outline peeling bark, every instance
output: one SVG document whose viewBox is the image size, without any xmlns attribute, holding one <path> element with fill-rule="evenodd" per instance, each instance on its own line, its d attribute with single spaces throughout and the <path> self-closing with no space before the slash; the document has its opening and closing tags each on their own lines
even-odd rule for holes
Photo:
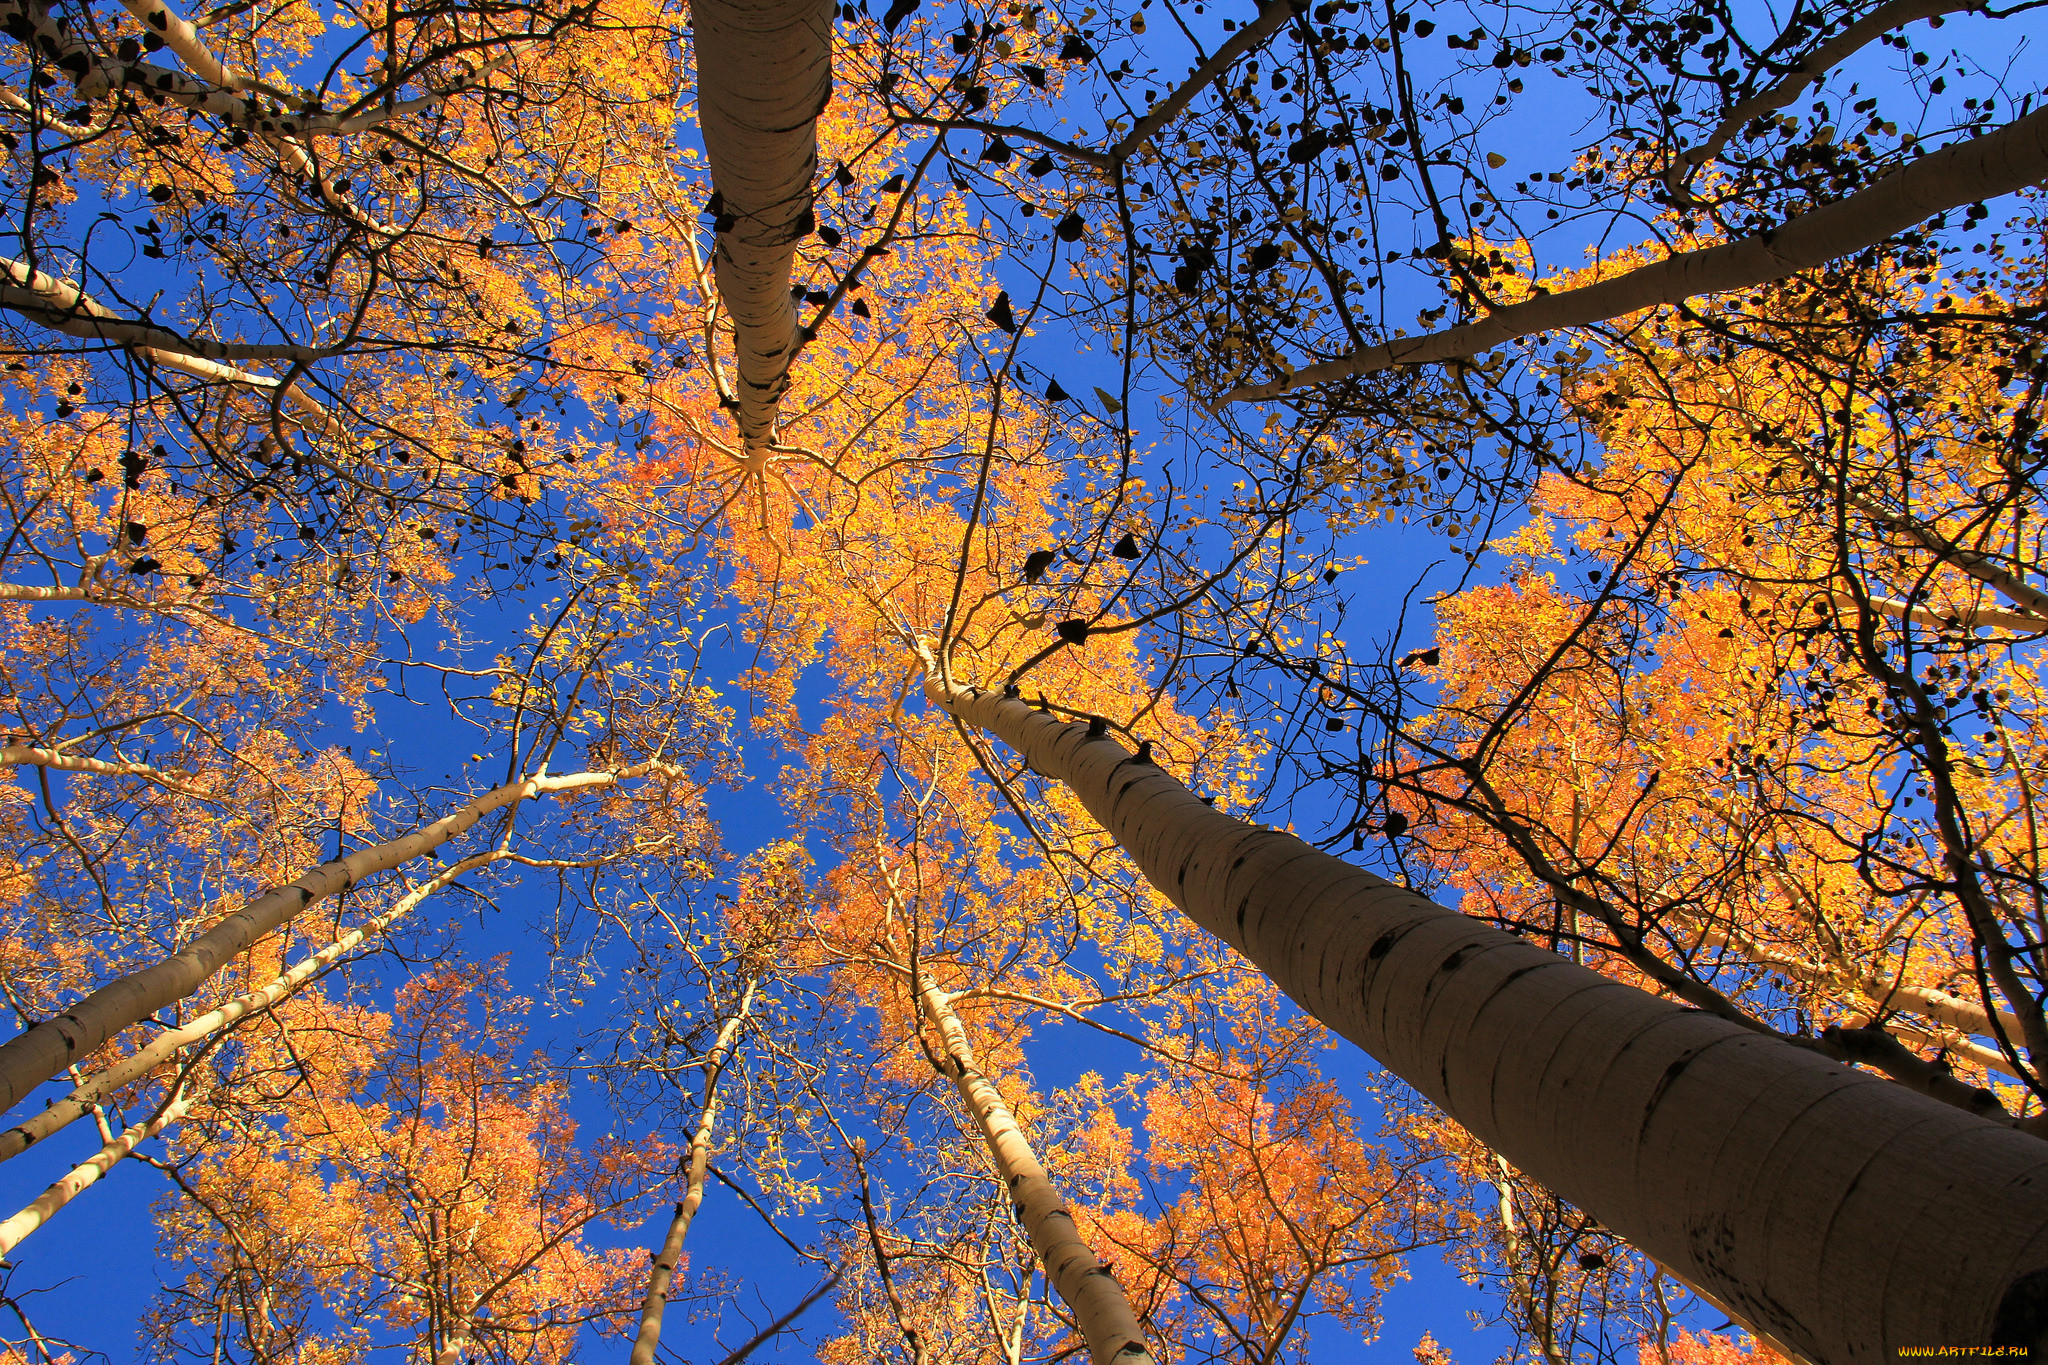
<svg viewBox="0 0 2048 1365">
<path fill-rule="evenodd" d="M 1260 828 L 1215 812 L 1164 771 L 1109 740 L 993 692 L 951 688 L 932 677 L 926 695 L 963 721 L 991 730 L 1037 770 L 1067 784 L 1158 890 L 1264 971 L 1307 1012 L 1368 1052 L 1509 1161 L 1720 1302 L 1743 1322 L 1826 1365 L 1887 1361 L 1900 1345 L 2033 1343 L 2048 1326 L 2048 1142 L 1595 973 L 1522 939 L 1441 907 L 1280 831 Z"/>
</svg>

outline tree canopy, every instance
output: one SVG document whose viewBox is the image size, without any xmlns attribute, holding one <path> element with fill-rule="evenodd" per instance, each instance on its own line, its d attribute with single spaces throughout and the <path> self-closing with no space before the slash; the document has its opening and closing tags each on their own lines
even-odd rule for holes
<svg viewBox="0 0 2048 1365">
<path fill-rule="evenodd" d="M 1452 3 L 449 0 L 424 5 L 0 0 L 0 830 L 3 1159 L 16 1179 L 0 1233 L 8 1359 L 650 1361 L 783 1348 L 850 1365 L 1299 1362 L 1379 1333 L 1386 1293 L 1425 1258 L 1453 1264 L 1516 1357 L 1548 1364 L 1878 1360 L 1900 1346 L 2048 1344 L 2048 887 L 2037 795 L 2048 782 L 2043 498 L 2048 117 L 2026 75 L 2033 3 Z M 97 1271 L 32 1233 L 92 1221 L 156 1241 L 156 1287 L 138 1321 L 90 1321 Z M 702 1252 L 744 1226 L 783 1260 L 748 1270 Z M 1388 1348 L 1436 1365 L 1461 1348 L 1450 1322 Z"/>
</svg>

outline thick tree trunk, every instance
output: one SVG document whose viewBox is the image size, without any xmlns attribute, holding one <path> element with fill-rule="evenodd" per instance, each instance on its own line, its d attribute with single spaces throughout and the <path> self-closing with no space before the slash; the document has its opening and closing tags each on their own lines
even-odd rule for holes
<svg viewBox="0 0 2048 1365">
<path fill-rule="evenodd" d="M 749 1016 L 759 983 L 757 978 L 747 982 L 736 1010 L 722 1025 L 708 1057 L 699 1120 L 688 1149 L 685 1197 L 677 1204 L 662 1247 L 652 1267 L 629 1365 L 654 1365 L 661 1335 L 666 1304 L 687 1233 L 704 1198 L 713 1136 L 720 1108 L 720 1084 L 739 1034 Z"/>
<path fill-rule="evenodd" d="M 738 377 L 738 422 L 749 454 L 775 443 L 776 410 L 797 338 L 797 316 L 789 295 L 795 246 L 814 229 L 813 188 L 817 157 L 815 121 L 831 96 L 832 0 L 697 0 L 691 13 L 699 92 L 698 117 L 722 211 L 715 225 L 714 269 L 719 295 L 734 321 Z"/>
<path fill-rule="evenodd" d="M 496 788 L 433 824 L 318 867 L 285 886 L 271 890 L 224 919 L 173 956 L 104 985 L 57 1016 L 43 1021 L 0 1046 L 0 1110 L 11 1108 L 39 1084 L 90 1056 L 118 1033 L 193 993 L 226 963 L 317 900 L 343 892 L 368 877 L 428 853 L 471 828 L 487 814 L 538 795 L 600 789 L 651 771 L 673 771 L 663 764 L 647 763 L 614 772 L 588 772 L 557 777 L 537 776 Z"/>
<path fill-rule="evenodd" d="M 1949 209 L 2014 192 L 2048 179 L 2048 109 L 2021 118 L 1993 132 L 1942 148 L 1842 200 L 1790 219 L 1780 227 L 1737 242 L 1678 254 L 1601 282 L 1503 307 L 1476 321 L 1420 337 L 1399 339 L 1305 368 L 1273 383 L 1240 386 L 1224 396 L 1226 402 L 1259 401 L 1307 386 L 1396 367 L 1470 356 L 1521 337 L 1557 329 L 1588 326 L 1683 299 L 1761 285 L 1864 249 Z"/>
<path fill-rule="evenodd" d="M 1821 1365 L 1887 1361 L 1900 1346 L 2037 1343 L 2048 1337 L 2048 1143 L 1728 1022 L 1612 981 L 1526 941 L 1439 906 L 1280 832 L 1216 813 L 1166 772 L 1108 740 L 992 692 L 949 688 L 932 680 L 927 696 L 962 720 L 993 732 L 1037 770 L 1067 784 L 1161 893 L 1267 973 L 1307 1012 L 1361 1047 L 1515 1165 L 1762 1330 Z"/>
<path fill-rule="evenodd" d="M 920 1011 L 940 1034 L 956 1089 L 982 1133 L 998 1172 L 1051 1284 L 1073 1313 L 1094 1365 L 1152 1365 L 1153 1357 L 1123 1288 L 1080 1235 L 1072 1216 L 997 1088 L 976 1066 L 974 1051 L 946 993 L 921 973 L 914 986 Z"/>
</svg>

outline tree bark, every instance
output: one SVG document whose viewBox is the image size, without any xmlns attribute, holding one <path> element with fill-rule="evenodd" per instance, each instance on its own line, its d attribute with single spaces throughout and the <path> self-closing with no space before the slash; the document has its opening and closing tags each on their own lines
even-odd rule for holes
<svg viewBox="0 0 2048 1365">
<path fill-rule="evenodd" d="M 111 312 L 77 286 L 9 258 L 0 258 L 0 308 L 11 310 L 60 333 L 119 346 L 141 360 L 202 380 L 283 395 L 304 413 L 304 425 L 340 439 L 347 430 L 296 381 L 290 384 L 225 362 L 230 359 L 289 361 L 321 359 L 332 353 L 289 344 L 217 343 L 193 340 L 147 322 L 123 318 Z"/>
<path fill-rule="evenodd" d="M 914 985 L 920 1011 L 939 1033 L 959 1096 L 981 1131 L 992 1159 L 1049 1280 L 1073 1313 L 1094 1365 L 1152 1365 L 1153 1359 L 1137 1318 L 1122 1287 L 1081 1236 L 1069 1211 L 997 1088 L 976 1066 L 974 1051 L 946 993 L 920 972 Z"/>
<path fill-rule="evenodd" d="M 159 1035 L 130 1056 L 86 1078 L 68 1096 L 0 1133 L 0 1162 L 12 1158 L 85 1115 L 129 1085 L 141 1079 L 180 1050 L 234 1026 L 248 1016 L 270 1010 L 366 939 L 382 932 L 425 900 L 468 872 L 500 860 L 505 855 L 494 850 L 455 863 L 399 899 L 389 910 L 345 933 L 259 988 L 238 995 L 179 1027 Z"/>
<path fill-rule="evenodd" d="M 1993 132 L 1945 147 L 1836 202 L 1792 218 L 1780 227 L 1740 241 L 1678 254 L 1600 282 L 1500 308 L 1480 320 L 1419 337 L 1398 339 L 1303 369 L 1271 383 L 1241 386 L 1224 395 L 1223 402 L 1262 401 L 1299 388 L 1396 367 L 1470 356 L 1515 339 L 1540 332 L 1592 325 L 1691 297 L 1754 287 L 1865 249 L 1948 209 L 2013 192 L 2048 179 L 2048 109 L 2018 119 Z"/>
<path fill-rule="evenodd" d="M 1693 171 L 1719 156 L 1724 147 L 1751 121 L 1791 104 L 1812 83 L 1882 35 L 1916 21 L 1959 12 L 1984 10 L 1986 0 L 1889 0 L 1801 59 L 1799 63 L 1771 86 L 1730 108 L 1707 139 L 1676 157 L 1663 176 L 1668 191 L 1681 203 L 1693 201 L 1687 184 Z"/>
<path fill-rule="evenodd" d="M 170 1098 L 156 1117 L 128 1127 L 103 1144 L 99 1151 L 51 1184 L 35 1201 L 0 1224 L 0 1257 L 5 1257 L 12 1249 L 51 1218 L 79 1194 L 102 1178 L 112 1167 L 131 1154 L 142 1141 L 157 1136 L 184 1116 L 194 1099 L 182 1091 Z"/>
<path fill-rule="evenodd" d="M 814 229 L 813 188 L 817 157 L 815 122 L 831 96 L 832 0 L 698 0 L 693 9 L 693 44 L 698 76 L 698 116 L 722 213 L 715 222 L 714 272 L 720 297 L 734 321 L 738 379 L 738 424 L 750 455 L 776 443 L 776 411 L 797 339 L 797 316 L 789 293 L 795 246 Z"/>
<path fill-rule="evenodd" d="M 689 1143 L 685 1197 L 677 1204 L 662 1247 L 652 1267 L 629 1365 L 655 1365 L 669 1290 L 689 1229 L 704 1198 L 713 1136 L 720 1106 L 719 1087 L 739 1034 L 750 1013 L 759 982 L 756 977 L 747 982 L 735 1012 L 722 1025 L 708 1057 L 699 1122 Z"/>
<path fill-rule="evenodd" d="M 467 830 L 490 812 L 539 795 L 602 788 L 651 771 L 672 771 L 665 765 L 651 762 L 616 771 L 588 772 L 557 777 L 537 776 L 498 787 L 437 822 L 318 867 L 285 886 L 271 890 L 229 916 L 174 955 L 102 986 L 56 1017 L 42 1021 L 0 1046 L 0 1110 L 13 1107 L 39 1084 L 93 1054 L 118 1033 L 194 992 L 227 962 L 319 899 L 345 891 L 365 879 L 434 850 Z"/>
<path fill-rule="evenodd" d="M 1157 766 L 1134 758 L 1117 743 L 992 692 L 952 687 L 930 678 L 927 697 L 962 720 L 993 732 L 1038 771 L 1067 784 L 1158 890 L 1269 975 L 1309 1014 L 1360 1046 L 1510 1162 L 1715 1298 L 1746 1323 L 1825 1365 L 1888 1361 L 1899 1346 L 2036 1343 L 2048 1337 L 2048 1143 L 1731 1023 L 1598 975 L 1524 940 L 1444 908 L 1280 832 L 1218 814 Z"/>
</svg>

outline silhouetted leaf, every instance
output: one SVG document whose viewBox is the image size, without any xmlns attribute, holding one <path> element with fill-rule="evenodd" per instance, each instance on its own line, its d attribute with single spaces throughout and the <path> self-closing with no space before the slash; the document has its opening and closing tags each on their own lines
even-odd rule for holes
<svg viewBox="0 0 2048 1365">
<path fill-rule="evenodd" d="M 1007 291 L 999 291 L 994 303 L 985 316 L 1005 333 L 1015 333 L 1017 326 Z"/>
</svg>

